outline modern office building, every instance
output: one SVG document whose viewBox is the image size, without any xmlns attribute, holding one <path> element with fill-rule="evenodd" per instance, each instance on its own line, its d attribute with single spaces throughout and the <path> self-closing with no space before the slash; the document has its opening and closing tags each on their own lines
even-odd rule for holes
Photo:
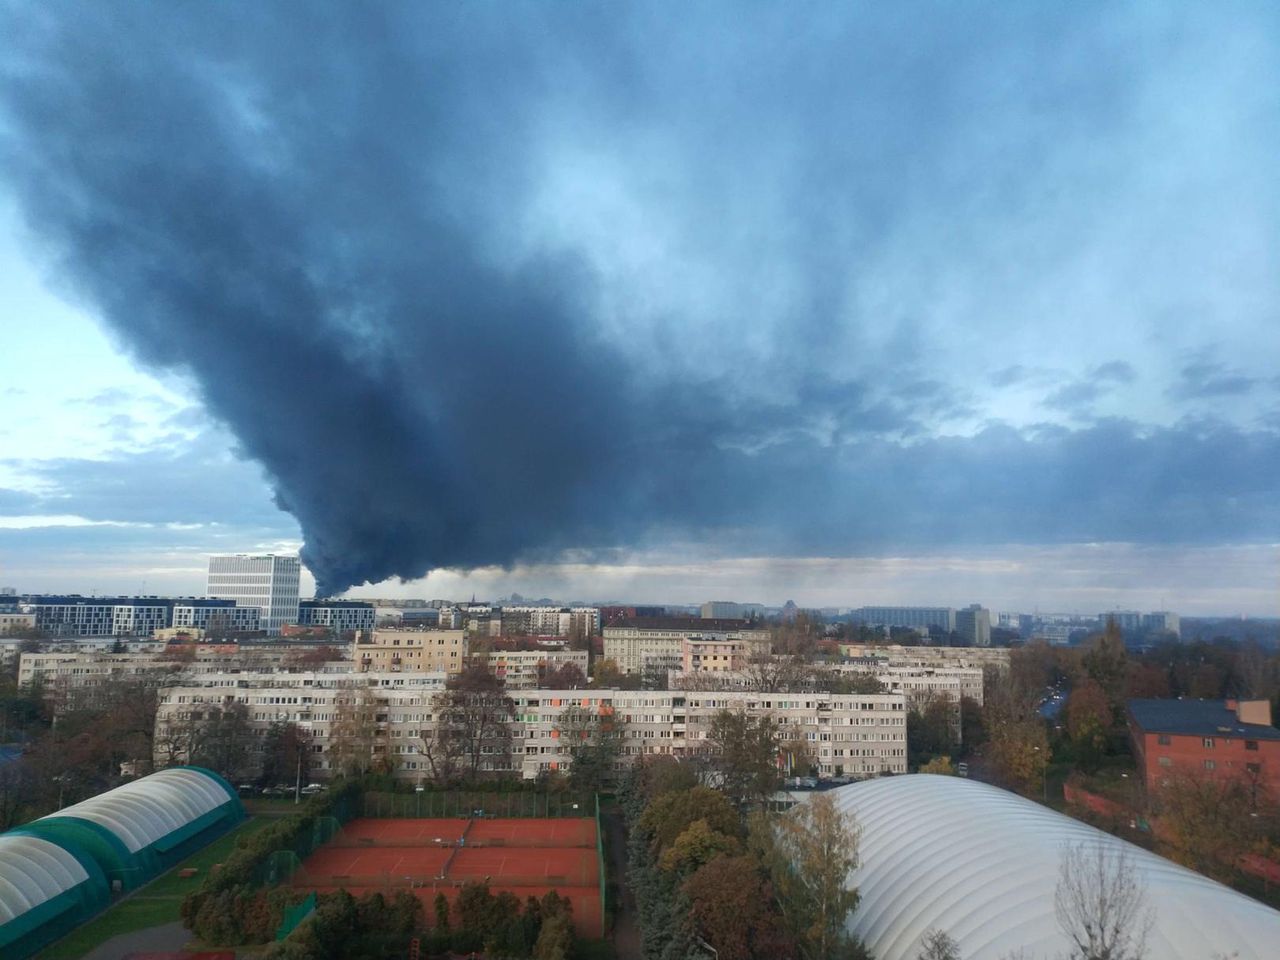
<svg viewBox="0 0 1280 960">
<path fill-rule="evenodd" d="M 300 600 L 297 623 L 301 626 L 329 628 L 338 639 L 357 631 L 373 631 L 376 621 L 375 605 L 367 602 L 325 599 Z"/>
<path fill-rule="evenodd" d="M 291 555 L 238 555 L 215 555 L 209 557 L 207 593 L 208 597 L 234 600 L 237 605 L 258 607 L 261 628 L 269 634 L 278 634 L 285 624 L 298 623 L 301 559 Z"/>
<path fill-rule="evenodd" d="M 22 613 L 34 617 L 34 628 L 53 638 L 88 637 L 148 637 L 158 630 L 174 626 L 176 612 L 179 608 L 190 611 L 183 616 L 196 617 L 195 610 L 205 610 L 226 615 L 234 606 L 233 601 L 196 598 L 147 597 L 86 597 L 78 595 L 54 596 L 37 595 L 22 598 L 19 605 Z"/>
<path fill-rule="evenodd" d="M 262 629 L 259 609 L 255 606 L 237 606 L 233 601 L 212 599 L 190 599 L 174 602 L 171 627 L 198 630 L 207 635 L 256 633 Z"/>
</svg>

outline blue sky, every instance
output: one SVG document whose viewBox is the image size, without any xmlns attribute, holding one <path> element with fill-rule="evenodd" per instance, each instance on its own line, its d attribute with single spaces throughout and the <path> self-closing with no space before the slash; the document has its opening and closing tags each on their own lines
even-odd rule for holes
<svg viewBox="0 0 1280 960">
<path fill-rule="evenodd" d="M 571 23 L 540 5 L 443 13 L 406 5 L 317 17 L 304 38 L 282 7 L 188 9 L 12 5 L 8 95 L 0 98 L 0 309 L 8 348 L 0 356 L 0 582 L 29 590 L 199 590 L 207 551 L 300 548 L 331 587 L 415 595 L 523 593 L 695 601 L 713 596 L 835 605 L 925 601 L 1090 610 L 1120 606 L 1280 614 L 1280 333 L 1280 24 L 1265 5 L 1076 7 L 701 6 L 677 24 L 661 5 L 583 9 Z"/>
</svg>

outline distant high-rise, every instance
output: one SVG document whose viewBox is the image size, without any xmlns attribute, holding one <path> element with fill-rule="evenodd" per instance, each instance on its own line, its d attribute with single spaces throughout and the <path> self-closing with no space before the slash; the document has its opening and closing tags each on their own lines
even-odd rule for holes
<svg viewBox="0 0 1280 960">
<path fill-rule="evenodd" d="M 292 555 L 215 555 L 209 557 L 207 596 L 233 600 L 239 605 L 257 607 L 260 613 L 259 626 L 270 634 L 278 634 L 283 625 L 298 622 L 301 560 Z"/>
<path fill-rule="evenodd" d="M 990 611 L 978 604 L 974 604 L 955 613 L 955 630 L 973 646 L 991 646 L 991 624 Z"/>
</svg>

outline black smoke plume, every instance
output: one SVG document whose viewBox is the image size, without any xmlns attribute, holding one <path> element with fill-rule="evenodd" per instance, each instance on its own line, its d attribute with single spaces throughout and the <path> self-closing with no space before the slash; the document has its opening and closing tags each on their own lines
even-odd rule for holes
<svg viewBox="0 0 1280 960">
<path fill-rule="evenodd" d="M 958 16 L 920 27 L 917 49 L 890 56 L 883 43 L 903 25 L 866 10 L 535 4 L 96 3 L 11 5 L 3 16 L 5 176 L 54 275 L 99 313 L 141 362 L 189 373 L 207 407 L 272 478 L 280 507 L 298 518 L 321 595 L 363 582 L 683 536 L 754 550 L 832 553 L 882 545 L 1037 539 L 1199 539 L 1277 531 L 1276 487 L 1254 468 L 1279 461 L 1274 432 L 1246 435 L 1215 425 L 1144 430 L 1123 421 L 1027 435 L 996 424 L 967 437 L 938 437 L 929 423 L 966 414 L 967 396 L 931 374 L 908 317 L 868 316 L 851 303 L 878 280 L 862 271 L 915 203 L 947 203 L 957 188 L 932 161 L 971 125 L 950 91 L 985 55 Z M 869 324 L 903 331 L 883 350 L 859 334 Z M 1035 36 L 1056 36 L 1048 17 Z"/>
</svg>

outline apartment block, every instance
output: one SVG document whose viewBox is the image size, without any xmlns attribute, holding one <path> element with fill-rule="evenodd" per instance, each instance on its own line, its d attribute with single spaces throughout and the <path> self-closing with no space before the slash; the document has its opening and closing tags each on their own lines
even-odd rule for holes
<svg viewBox="0 0 1280 960">
<path fill-rule="evenodd" d="M 567 665 L 577 666 L 585 678 L 588 672 L 588 661 L 589 655 L 587 651 L 549 650 L 491 650 L 469 656 L 468 662 L 481 663 L 503 681 L 508 690 L 537 688 L 543 676 L 547 670 L 557 670 Z"/>
<path fill-rule="evenodd" d="M 947 632 L 956 631 L 956 612 L 953 608 L 937 607 L 869 607 L 860 607 L 853 612 L 854 619 L 870 625 L 910 628 L 925 628 L 936 627 Z"/>
<path fill-rule="evenodd" d="M 354 646 L 352 656 L 359 670 L 370 672 L 432 672 L 439 671 L 451 674 L 460 672 L 465 664 L 468 648 L 466 630 L 455 630 L 374 629 L 366 639 L 363 635 Z"/>
<path fill-rule="evenodd" d="M 491 773 L 518 773 L 525 778 L 568 769 L 571 761 L 558 729 L 564 711 L 573 708 L 613 717 L 623 728 L 621 767 L 647 754 L 691 757 L 706 749 L 712 719 L 721 709 L 741 710 L 753 716 L 770 715 L 780 722 L 787 740 L 807 743 L 823 775 L 863 777 L 906 772 L 906 705 L 903 695 L 760 694 L 717 691 L 513 690 L 514 716 L 509 723 L 509 751 L 495 751 L 485 768 Z M 424 755 L 424 740 L 434 737 L 436 721 L 435 697 L 443 688 L 447 675 L 331 672 L 265 673 L 212 673 L 195 683 L 172 686 L 163 690 L 155 737 L 157 762 L 179 762 L 185 727 L 206 720 L 209 711 L 236 703 L 245 705 L 253 731 L 261 737 L 274 722 L 290 721 L 308 732 L 317 776 L 330 775 L 338 765 L 334 754 L 344 730 L 334 728 L 355 710 L 363 710 L 368 721 L 367 747 L 375 759 L 384 759 L 400 779 L 419 780 L 429 776 L 430 766 Z"/>
<path fill-rule="evenodd" d="M 770 637 L 768 629 L 757 629 L 746 620 L 674 618 L 632 618 L 605 626 L 603 630 L 603 657 L 614 661 L 623 673 L 644 674 L 648 657 L 650 670 L 657 662 L 674 663 L 677 670 L 683 665 L 684 641 L 694 639 L 708 640 L 721 642 L 744 641 L 751 651 L 769 652 Z"/>
</svg>

